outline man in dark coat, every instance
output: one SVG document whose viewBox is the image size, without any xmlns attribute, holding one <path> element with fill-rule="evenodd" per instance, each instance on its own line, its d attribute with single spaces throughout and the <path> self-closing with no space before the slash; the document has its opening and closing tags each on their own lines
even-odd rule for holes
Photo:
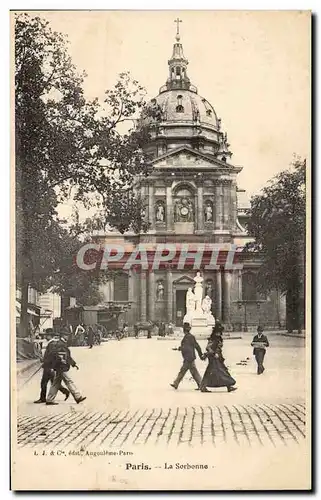
<svg viewBox="0 0 321 500">
<path fill-rule="evenodd" d="M 268 338 L 263 333 L 263 329 L 260 325 L 257 328 L 257 335 L 255 335 L 252 341 L 251 346 L 254 347 L 253 352 L 254 355 L 257 363 L 257 374 L 259 375 L 263 373 L 265 369 L 263 365 L 263 361 L 265 356 L 266 350 L 266 348 L 270 346 L 269 345 Z"/>
<path fill-rule="evenodd" d="M 89 326 L 88 329 L 87 337 L 88 341 L 88 344 L 89 348 L 93 348 L 94 340 L 94 332 L 92 326 Z"/>
<path fill-rule="evenodd" d="M 170 384 L 173 388 L 177 389 L 179 384 L 185 375 L 188 370 L 189 370 L 197 385 L 200 389 L 201 381 L 201 377 L 196 367 L 195 362 L 196 357 L 195 350 L 197 351 L 200 359 L 203 359 L 202 351 L 194 336 L 190 332 L 191 328 L 189 323 L 184 323 L 183 327 L 184 335 L 179 350 L 181 351 L 183 359 L 183 363 L 181 368 L 174 382 Z"/>
<path fill-rule="evenodd" d="M 55 348 L 60 337 L 53 337 L 48 343 L 43 358 L 43 362 L 42 366 L 43 368 L 43 372 L 41 380 L 41 387 L 40 398 L 33 402 L 37 404 L 46 402 L 47 385 L 49 381 L 53 382 L 55 374 L 52 368 L 51 355 Z M 63 387 L 60 383 L 58 390 L 65 395 L 65 400 L 67 400 L 70 394 L 68 389 Z"/>
<path fill-rule="evenodd" d="M 161 322 L 159 326 L 159 336 L 164 337 L 165 337 L 165 323 L 163 322 Z"/>
<path fill-rule="evenodd" d="M 84 401 L 87 397 L 82 396 L 68 373 L 71 366 L 79 369 L 71 354 L 70 350 L 67 345 L 68 335 L 62 334 L 54 350 L 50 354 L 50 363 L 56 374 L 48 394 L 46 404 L 49 405 L 59 404 L 54 401 L 62 381 L 65 383 L 77 403 Z"/>
</svg>

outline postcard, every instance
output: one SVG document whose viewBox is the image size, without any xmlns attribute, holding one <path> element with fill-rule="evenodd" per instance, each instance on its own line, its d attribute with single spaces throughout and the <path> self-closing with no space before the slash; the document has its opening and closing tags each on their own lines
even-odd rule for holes
<svg viewBox="0 0 321 500">
<path fill-rule="evenodd" d="M 11 397 L 11 486 L 14 491 L 48 490 L 148 491 L 181 490 L 311 490 L 311 307 L 310 288 L 311 216 L 311 11 L 84 11 L 11 11 L 12 196 Z"/>
</svg>

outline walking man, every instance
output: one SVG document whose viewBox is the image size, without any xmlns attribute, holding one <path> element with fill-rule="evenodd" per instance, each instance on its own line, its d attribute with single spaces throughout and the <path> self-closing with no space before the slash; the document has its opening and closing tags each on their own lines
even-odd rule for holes
<svg viewBox="0 0 321 500">
<path fill-rule="evenodd" d="M 196 367 L 195 362 L 196 357 L 195 350 L 197 351 L 200 359 L 203 359 L 202 351 L 194 336 L 190 332 L 191 328 L 189 323 L 184 323 L 183 328 L 184 336 L 182 340 L 180 348 L 177 350 L 180 350 L 183 358 L 183 363 L 181 368 L 175 380 L 171 385 L 175 389 L 177 389 L 179 384 L 185 375 L 188 370 L 189 370 L 197 385 L 199 389 L 201 385 L 201 377 Z"/>
<path fill-rule="evenodd" d="M 90 325 L 88 328 L 87 338 L 88 340 L 88 345 L 90 349 L 93 348 L 94 340 L 94 332 L 92 327 Z"/>
<path fill-rule="evenodd" d="M 263 334 L 263 328 L 259 325 L 257 328 L 257 335 L 255 335 L 251 344 L 251 345 L 254 349 L 253 348 L 253 353 L 255 357 L 257 364 L 257 374 L 259 375 L 263 373 L 265 369 L 263 365 L 263 361 L 265 356 L 267 346 L 269 348 L 269 344 L 267 336 Z"/>
<path fill-rule="evenodd" d="M 52 368 L 51 363 L 52 354 L 56 346 L 59 341 L 59 336 L 54 336 L 48 343 L 44 354 L 42 368 L 43 366 L 43 372 L 41 380 L 41 387 L 40 398 L 33 402 L 37 404 L 46 403 L 46 396 L 48 383 L 49 381 L 53 382 L 55 374 Z M 57 389 L 65 395 L 65 400 L 67 400 L 70 394 L 68 389 L 63 387 L 60 383 L 60 385 Z"/>
<path fill-rule="evenodd" d="M 77 403 L 84 401 L 87 397 L 82 396 L 68 373 L 71 365 L 79 369 L 76 363 L 71 356 L 70 350 L 67 346 L 67 340 L 68 336 L 64 332 L 60 337 L 60 339 L 50 356 L 50 362 L 52 367 L 56 373 L 54 380 L 49 391 L 46 403 L 48 405 L 54 405 L 59 404 L 54 401 L 62 381 L 65 383 Z"/>
</svg>

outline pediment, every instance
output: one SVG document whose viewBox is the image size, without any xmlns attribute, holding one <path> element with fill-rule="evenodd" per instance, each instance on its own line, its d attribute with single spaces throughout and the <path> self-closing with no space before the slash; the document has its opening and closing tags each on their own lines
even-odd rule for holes
<svg viewBox="0 0 321 500">
<path fill-rule="evenodd" d="M 181 277 L 174 281 L 175 285 L 180 284 L 188 285 L 193 287 L 195 284 L 194 279 L 189 277 L 190 276 L 185 275 Z"/>
<path fill-rule="evenodd" d="M 205 169 L 234 170 L 235 167 L 218 159 L 186 147 L 180 147 L 161 156 L 152 161 L 154 168 L 165 170 L 168 169 L 187 169 L 196 168 Z"/>
</svg>

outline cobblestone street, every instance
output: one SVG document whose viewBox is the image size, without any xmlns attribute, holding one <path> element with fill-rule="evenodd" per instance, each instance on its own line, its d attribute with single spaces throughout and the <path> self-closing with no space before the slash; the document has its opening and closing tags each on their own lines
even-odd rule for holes
<svg viewBox="0 0 321 500">
<path fill-rule="evenodd" d="M 258 377 L 250 346 L 251 336 L 244 333 L 242 340 L 225 340 L 224 353 L 230 370 L 237 381 L 238 390 L 234 393 L 227 393 L 225 389 L 218 389 L 209 394 L 196 392 L 194 382 L 188 374 L 177 391 L 168 386 L 178 371 L 181 361 L 180 353 L 171 350 L 178 345 L 177 341 L 169 340 L 125 339 L 119 342 L 112 341 L 90 350 L 86 348 L 73 348 L 72 352 L 81 369 L 70 371 L 76 384 L 87 398 L 84 403 L 78 405 L 70 398 L 66 403 L 57 397 L 60 404 L 54 407 L 33 404 L 33 400 L 38 397 L 41 372 L 22 384 L 18 392 L 18 446 L 35 448 L 49 446 L 53 449 L 63 445 L 71 449 L 106 446 L 119 448 L 123 445 L 164 444 L 188 445 L 234 443 L 242 446 L 259 445 L 264 446 L 268 444 L 274 446 L 300 442 L 305 436 L 304 372 L 305 368 L 305 356 L 304 339 L 295 339 L 270 335 L 271 347 L 266 357 L 266 372 Z M 205 371 L 206 363 L 197 360 L 197 365 L 201 373 Z M 244 365 L 237 365 L 241 360 L 245 360 Z M 205 348 L 205 341 L 201 341 L 201 347 Z"/>
<path fill-rule="evenodd" d="M 215 445 L 232 442 L 242 445 L 261 444 L 286 445 L 289 440 L 297 442 L 305 436 L 305 415 L 304 406 L 300 404 L 262 405 L 235 405 L 219 407 L 211 406 L 169 409 L 164 411 L 160 407 L 149 410 L 125 411 L 113 411 L 108 414 L 97 412 L 74 412 L 38 417 L 19 417 L 18 445 L 22 446 L 31 445 L 32 447 L 48 445 L 53 449 L 62 446 L 76 448 L 94 446 L 120 447 L 127 444 L 132 445 L 167 443 L 179 445 L 185 443 L 198 445 L 206 442 Z"/>
</svg>

